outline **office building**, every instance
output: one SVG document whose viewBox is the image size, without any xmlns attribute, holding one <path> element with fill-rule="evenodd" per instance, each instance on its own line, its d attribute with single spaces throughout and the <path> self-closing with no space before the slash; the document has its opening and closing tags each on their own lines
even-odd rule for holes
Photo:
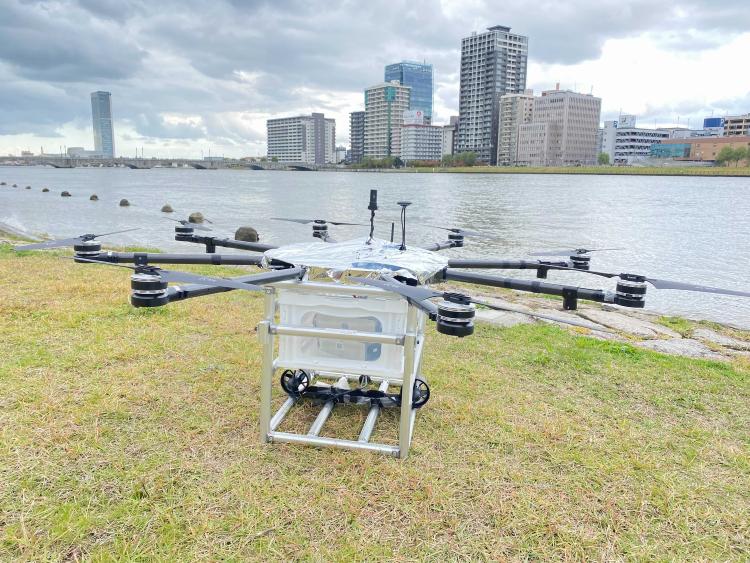
<svg viewBox="0 0 750 563">
<path fill-rule="evenodd" d="M 443 127 L 420 123 L 407 119 L 401 129 L 401 148 L 400 157 L 405 162 L 416 161 L 437 161 L 442 158 L 443 142 Z"/>
<path fill-rule="evenodd" d="M 269 159 L 275 159 L 281 162 L 300 163 L 315 165 L 320 165 L 334 163 L 335 157 L 335 119 L 325 118 L 323 113 L 313 113 L 308 116 L 299 116 L 267 120 L 267 155 Z"/>
<path fill-rule="evenodd" d="M 401 85 L 396 81 L 378 84 L 365 90 L 364 158 L 380 159 L 390 156 L 399 156 L 401 151 L 400 137 L 404 111 L 409 111 L 410 87 Z"/>
<path fill-rule="evenodd" d="M 728 116 L 724 118 L 724 136 L 745 136 L 750 135 L 750 113 L 742 115 L 734 116 Z"/>
<path fill-rule="evenodd" d="M 669 132 L 664 130 L 641 128 L 636 127 L 636 117 L 632 115 L 622 115 L 619 120 L 605 121 L 602 133 L 602 141 L 601 152 L 608 154 L 610 164 L 628 165 L 639 159 L 650 156 L 651 152 L 651 146 L 670 136 Z"/>
<path fill-rule="evenodd" d="M 709 118 L 705 118 L 703 124 L 703 131 L 707 132 L 707 136 L 724 136 L 724 129 L 725 119 L 722 117 L 711 117 Z"/>
<path fill-rule="evenodd" d="M 441 157 L 446 155 L 450 155 L 454 154 L 454 150 L 457 126 L 449 124 L 443 126 L 442 131 L 442 142 Z"/>
<path fill-rule="evenodd" d="M 601 100 L 592 95 L 557 89 L 542 92 L 541 96 L 534 98 L 533 114 L 531 123 L 519 125 L 518 138 L 518 164 L 530 166 L 553 166 L 592 165 L 597 162 L 597 134 L 600 118 Z"/>
<path fill-rule="evenodd" d="M 92 118 L 95 152 L 105 158 L 114 158 L 115 150 L 111 101 L 111 93 L 102 91 L 98 91 L 91 93 Z"/>
<path fill-rule="evenodd" d="M 518 130 L 520 125 L 531 123 L 533 113 L 534 99 L 532 90 L 527 90 L 521 94 L 508 94 L 501 96 L 499 104 L 498 122 L 497 161 L 497 166 L 515 166 L 518 161 L 517 155 L 518 151 Z"/>
<path fill-rule="evenodd" d="M 659 145 L 652 147 L 652 156 L 664 158 L 672 158 L 695 161 L 715 161 L 721 150 L 725 147 L 750 149 L 750 136 L 729 135 L 721 137 L 701 137 L 685 139 L 670 139 L 662 141 Z M 689 145 L 689 152 L 684 148 Z"/>
<path fill-rule="evenodd" d="M 356 111 L 350 113 L 350 141 L 351 153 L 349 159 L 350 162 L 355 163 L 361 162 L 364 156 L 364 142 L 365 120 L 365 111 Z"/>
<path fill-rule="evenodd" d="M 335 154 L 334 163 L 337 164 L 343 163 L 346 159 L 347 155 L 347 151 L 346 147 L 342 146 L 337 146 L 335 149 Z"/>
<path fill-rule="evenodd" d="M 497 159 L 498 115 L 500 97 L 506 94 L 519 94 L 525 91 L 528 48 L 528 37 L 510 33 L 510 27 L 498 26 L 489 27 L 487 32 L 472 35 L 462 39 L 461 56 L 459 106 L 459 122 L 456 152 L 474 151 L 481 162 L 495 164 Z"/>
<path fill-rule="evenodd" d="M 388 82 L 397 81 L 400 85 L 411 87 L 409 109 L 423 111 L 429 124 L 431 123 L 433 106 L 433 90 L 434 86 L 433 71 L 433 66 L 430 64 L 406 61 L 385 66 L 384 81 Z"/>
</svg>

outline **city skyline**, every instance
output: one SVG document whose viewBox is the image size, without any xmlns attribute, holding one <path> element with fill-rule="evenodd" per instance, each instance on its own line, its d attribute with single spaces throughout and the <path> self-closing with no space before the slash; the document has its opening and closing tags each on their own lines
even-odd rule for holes
<svg viewBox="0 0 750 563">
<path fill-rule="evenodd" d="M 461 38 L 501 23 L 530 38 L 527 89 L 549 90 L 559 81 L 562 88 L 592 93 L 603 100 L 602 120 L 617 119 L 620 112 L 637 114 L 642 126 L 700 126 L 704 117 L 746 113 L 750 107 L 750 92 L 732 60 L 750 48 L 749 13 L 739 2 L 686 1 L 680 7 L 653 5 L 637 0 L 629 2 L 579 2 L 535 12 L 520 2 L 509 2 L 500 19 L 488 3 L 399 3 L 385 11 L 376 1 L 363 10 L 344 5 L 322 10 L 313 2 L 296 5 L 238 7 L 221 1 L 210 12 L 191 19 L 193 3 L 181 4 L 187 17 L 173 18 L 176 5 L 140 6 L 125 1 L 115 6 L 71 1 L 26 4 L 12 0 L 5 5 L 0 24 L 0 154 L 43 147 L 54 153 L 60 145 L 92 147 L 89 92 L 106 89 L 118 100 L 115 121 L 117 154 L 129 155 L 142 146 L 147 155 L 197 155 L 202 150 L 234 157 L 265 154 L 265 123 L 268 118 L 323 112 L 339 122 L 337 144 L 348 144 L 348 113 L 362 108 L 362 89 L 379 81 L 385 65 L 402 60 L 425 60 L 434 66 L 435 92 L 433 124 L 443 124 L 458 111 L 458 78 Z M 242 22 L 260 16 L 276 25 L 244 32 Z M 220 39 L 205 40 L 218 27 L 228 31 Z M 370 22 L 379 21 L 377 37 Z M 371 49 L 376 37 L 381 49 Z M 334 32 L 317 33 L 322 26 Z"/>
</svg>

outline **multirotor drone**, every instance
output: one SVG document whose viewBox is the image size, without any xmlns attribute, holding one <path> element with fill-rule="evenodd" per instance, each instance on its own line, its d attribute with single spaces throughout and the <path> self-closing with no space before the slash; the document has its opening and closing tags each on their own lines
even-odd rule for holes
<svg viewBox="0 0 750 563">
<path fill-rule="evenodd" d="M 257 291 L 265 293 L 265 314 L 257 329 L 263 350 L 261 382 L 261 440 L 374 451 L 405 458 L 412 438 L 416 411 L 428 402 L 431 390 L 421 368 L 426 322 L 435 322 L 438 333 L 461 338 L 473 334 L 476 305 L 512 312 L 601 331 L 601 327 L 581 321 L 538 314 L 506 305 L 483 302 L 467 294 L 435 290 L 429 285 L 447 280 L 562 297 L 562 309 L 575 310 L 580 299 L 634 308 L 643 308 L 648 287 L 749 297 L 750 293 L 654 278 L 638 274 L 602 272 L 590 269 L 590 252 L 612 249 L 572 249 L 538 252 L 539 260 L 475 259 L 448 259 L 438 251 L 463 247 L 466 237 L 482 236 L 479 232 L 453 227 L 435 227 L 448 231 L 447 240 L 422 247 L 406 245 L 406 211 L 411 202 L 399 200 L 401 241 L 394 241 L 395 224 L 391 224 L 390 241 L 374 237 L 377 190 L 370 190 L 369 237 L 337 242 L 328 233 L 329 225 L 365 225 L 318 219 L 277 219 L 311 225 L 315 242 L 278 246 L 195 233 L 212 229 L 179 219 L 174 231 L 176 241 L 205 245 L 206 254 L 131 253 L 103 251 L 98 238 L 132 229 L 17 246 L 16 251 L 72 246 L 76 263 L 112 265 L 131 269 L 131 304 L 135 307 L 158 307 L 177 301 L 235 290 Z M 334 407 L 344 402 L 370 409 L 357 441 L 321 436 L 322 428 Z M 227 279 L 164 269 L 155 264 L 253 265 L 267 271 Z M 575 271 L 618 280 L 614 291 L 543 282 L 550 270 Z M 305 435 L 278 430 L 291 409 L 304 400 L 323 406 Z M 398 444 L 374 443 L 370 439 L 380 412 L 384 408 L 400 409 Z M 537 280 L 517 279 L 466 271 L 486 269 L 510 270 L 535 269 Z M 287 397 L 278 410 L 272 415 L 272 387 L 276 374 Z M 217 246 L 248 251 L 256 254 L 216 254 Z"/>
</svg>

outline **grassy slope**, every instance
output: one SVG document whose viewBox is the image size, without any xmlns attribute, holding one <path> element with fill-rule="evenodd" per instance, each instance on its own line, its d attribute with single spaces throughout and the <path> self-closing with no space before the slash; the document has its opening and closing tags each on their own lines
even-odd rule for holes
<svg viewBox="0 0 750 563">
<path fill-rule="evenodd" d="M 400 169 L 396 172 L 425 172 L 448 173 L 480 173 L 503 174 L 569 174 L 600 175 L 642 175 L 677 176 L 750 176 L 750 168 L 716 167 L 697 168 L 693 167 L 633 167 L 611 166 L 569 167 L 514 167 L 479 166 L 475 167 L 435 168 L 428 167 L 424 168 L 406 168 Z"/>
<path fill-rule="evenodd" d="M 368 454 L 277 445 L 260 446 L 257 434 L 259 348 L 253 330 L 262 313 L 259 295 L 234 292 L 174 304 L 157 310 L 133 310 L 127 303 L 128 273 L 116 268 L 77 265 L 48 255 L 15 255 L 0 245 L 0 560 L 92 559 L 353 558 L 568 558 L 744 559 L 750 551 L 750 365 L 678 359 L 580 337 L 549 326 L 478 327 L 475 337 L 457 341 L 430 331 L 424 369 L 432 384 L 433 399 L 418 415 L 411 456 L 406 462 Z M 355 437 L 364 418 L 358 409 L 340 408 L 324 429 Z M 396 435 L 393 416 L 381 421 L 383 439 Z M 310 422 L 314 410 L 306 408 L 292 426 Z"/>
</svg>

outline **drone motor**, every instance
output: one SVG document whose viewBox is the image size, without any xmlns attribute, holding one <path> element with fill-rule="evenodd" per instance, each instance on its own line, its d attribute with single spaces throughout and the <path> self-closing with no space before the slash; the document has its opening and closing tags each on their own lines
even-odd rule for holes
<svg viewBox="0 0 750 563">
<path fill-rule="evenodd" d="M 157 273 L 135 272 L 131 275 L 131 304 L 135 307 L 156 307 L 165 305 L 170 302 L 167 293 L 168 283 L 161 278 Z"/>
<path fill-rule="evenodd" d="M 323 240 L 327 239 L 328 235 L 328 224 L 325 222 L 317 222 L 317 221 L 312 224 L 313 237 Z"/>
<path fill-rule="evenodd" d="M 623 306 L 635 308 L 643 308 L 645 305 L 645 296 L 647 289 L 644 276 L 622 274 L 616 285 L 616 291 L 614 303 Z"/>
<path fill-rule="evenodd" d="M 439 333 L 452 336 L 463 337 L 473 334 L 474 328 L 475 307 L 471 302 L 469 297 L 459 294 L 453 294 L 449 293 L 444 295 L 444 300 L 437 303 L 437 329 Z"/>
<path fill-rule="evenodd" d="M 464 235 L 461 233 L 457 233 L 449 232 L 448 237 L 449 241 L 451 241 L 454 247 L 459 248 L 463 247 L 464 243 Z"/>
<path fill-rule="evenodd" d="M 75 257 L 91 258 L 99 255 L 101 251 L 101 243 L 96 240 L 85 240 L 74 244 L 73 248 L 75 253 Z"/>
<path fill-rule="evenodd" d="M 569 257 L 571 261 L 573 268 L 581 270 L 590 270 L 590 256 L 581 254 L 574 254 Z"/>
</svg>

